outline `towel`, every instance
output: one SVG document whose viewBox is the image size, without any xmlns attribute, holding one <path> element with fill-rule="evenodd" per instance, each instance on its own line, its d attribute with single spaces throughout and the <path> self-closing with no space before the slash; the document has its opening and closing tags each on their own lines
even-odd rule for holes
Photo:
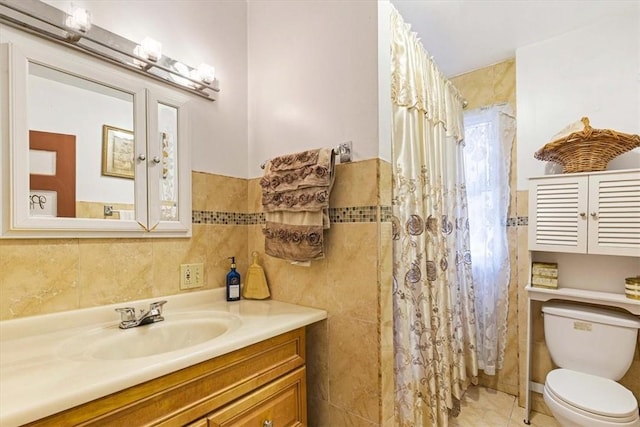
<svg viewBox="0 0 640 427">
<path fill-rule="evenodd" d="M 334 157 L 331 149 L 315 149 L 274 158 L 265 164 L 265 174 L 260 183 L 262 190 L 262 204 L 266 220 L 266 225 L 263 231 L 265 238 L 265 253 L 271 256 L 295 262 L 303 262 L 324 258 L 324 241 L 323 230 L 330 228 L 328 211 L 330 194 L 334 180 Z"/>
</svg>

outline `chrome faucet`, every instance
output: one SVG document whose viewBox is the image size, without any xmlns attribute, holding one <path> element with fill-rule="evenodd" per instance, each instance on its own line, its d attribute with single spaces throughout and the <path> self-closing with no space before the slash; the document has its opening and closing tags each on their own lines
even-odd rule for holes
<svg viewBox="0 0 640 427">
<path fill-rule="evenodd" d="M 120 329 L 127 329 L 139 326 L 157 322 L 165 320 L 162 316 L 163 305 L 168 301 L 163 300 L 151 303 L 148 310 L 140 309 L 140 316 L 136 319 L 136 310 L 132 307 L 116 308 L 115 311 L 119 312 L 121 316 L 121 321 L 119 325 Z"/>
</svg>

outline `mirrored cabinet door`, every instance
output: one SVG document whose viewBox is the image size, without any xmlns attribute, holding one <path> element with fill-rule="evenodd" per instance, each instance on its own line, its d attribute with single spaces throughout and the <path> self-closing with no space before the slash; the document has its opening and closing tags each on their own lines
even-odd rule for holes
<svg viewBox="0 0 640 427">
<path fill-rule="evenodd" d="M 11 131 L 2 133 L 2 237 L 119 237 L 190 236 L 191 228 L 189 142 L 186 136 L 187 97 L 77 53 L 3 27 L 2 36 L 11 40 L 2 40 L 2 84 L 1 99 L 3 127 Z"/>
<path fill-rule="evenodd" d="M 149 197 L 149 224 L 154 231 L 162 233 L 183 230 L 189 227 L 191 222 L 190 196 L 191 192 L 190 169 L 190 160 L 189 151 L 184 149 L 186 145 L 183 141 L 188 140 L 187 103 L 187 98 L 178 94 L 161 91 L 148 92 L 148 121 L 150 131 L 148 150 L 151 157 L 148 168 L 149 178 L 149 193 L 157 197 Z"/>
<path fill-rule="evenodd" d="M 29 217 L 87 218 L 105 220 L 136 220 L 135 189 L 135 142 L 141 138 L 134 138 L 134 94 L 67 73 L 29 60 L 26 99 L 29 154 Z"/>
</svg>

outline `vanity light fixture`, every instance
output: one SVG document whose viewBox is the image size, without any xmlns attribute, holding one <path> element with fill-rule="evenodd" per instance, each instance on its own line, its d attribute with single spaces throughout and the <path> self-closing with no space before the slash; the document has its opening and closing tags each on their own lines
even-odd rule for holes
<svg viewBox="0 0 640 427">
<path fill-rule="evenodd" d="M 187 87 L 192 86 L 189 78 L 191 74 L 189 67 L 184 64 L 177 61 L 173 64 L 173 68 L 177 71 L 179 75 L 172 75 L 171 77 L 175 82 L 179 84 Z"/>
<path fill-rule="evenodd" d="M 69 15 L 63 11 L 38 0 L 0 0 L 0 23 L 5 24 L 67 46 L 122 67 L 213 101 L 219 90 L 214 68 L 203 64 L 196 68 L 184 64 L 162 54 L 162 46 L 160 42 L 148 37 L 139 44 L 91 23 L 91 14 L 83 8 L 75 8 Z"/>
</svg>

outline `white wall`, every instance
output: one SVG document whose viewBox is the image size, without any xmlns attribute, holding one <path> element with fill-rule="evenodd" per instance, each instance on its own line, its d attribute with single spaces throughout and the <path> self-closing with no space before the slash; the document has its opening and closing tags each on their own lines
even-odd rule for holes
<svg viewBox="0 0 640 427">
<path fill-rule="evenodd" d="M 379 142 L 378 157 L 391 163 L 392 153 L 391 135 L 392 129 L 391 75 L 391 31 L 390 18 L 393 5 L 387 0 L 378 0 L 378 30 L 377 34 L 378 48 L 378 94 Z"/>
<path fill-rule="evenodd" d="M 192 146 L 192 165 L 194 170 L 238 177 L 247 177 L 247 33 L 247 3 L 243 1 L 207 1 L 189 0 L 173 1 L 151 0 L 45 0 L 51 5 L 68 12 L 70 4 L 90 10 L 94 24 L 134 41 L 141 41 L 146 35 L 162 42 L 164 54 L 192 66 L 207 63 L 215 67 L 221 90 L 216 101 L 212 102 L 193 96 L 191 103 L 194 107 L 190 111 Z"/>
<path fill-rule="evenodd" d="M 197 107 L 192 115 L 193 169 L 238 177 L 254 177 L 262 175 L 259 165 L 267 159 L 285 153 L 318 147 L 330 147 L 346 141 L 353 141 L 353 160 L 360 160 L 381 157 L 390 161 L 390 115 L 389 88 L 378 80 L 378 73 L 388 74 L 388 1 L 363 0 L 327 1 L 191 1 L 170 2 L 155 0 L 107 1 L 91 0 L 74 0 L 72 4 L 89 9 L 95 24 L 135 41 L 150 36 L 162 42 L 165 54 L 192 65 L 206 62 L 215 66 L 222 91 L 214 103 L 194 98 Z M 67 11 L 71 2 L 64 0 L 45 0 L 50 4 Z M 378 34 L 379 24 L 384 29 Z M 379 52 L 383 61 L 378 63 Z"/>
<path fill-rule="evenodd" d="M 377 2 L 372 0 L 316 1 L 252 1 L 248 3 L 249 105 L 248 169 L 249 177 L 262 176 L 261 163 L 278 155 L 319 147 L 331 147 L 345 141 L 353 141 L 354 160 L 377 158 L 379 149 L 378 122 L 378 87 Z"/>
<path fill-rule="evenodd" d="M 546 163 L 535 159 L 532 154 L 551 140 L 552 136 L 568 125 L 585 116 L 589 117 L 592 127 L 613 129 L 627 133 L 640 134 L 640 2 L 629 2 L 629 13 L 607 17 L 596 24 L 516 50 L 517 84 L 518 146 L 518 190 L 528 189 L 528 178 L 551 172 Z M 608 164 L 608 169 L 640 168 L 640 148 L 616 158 Z"/>
</svg>

